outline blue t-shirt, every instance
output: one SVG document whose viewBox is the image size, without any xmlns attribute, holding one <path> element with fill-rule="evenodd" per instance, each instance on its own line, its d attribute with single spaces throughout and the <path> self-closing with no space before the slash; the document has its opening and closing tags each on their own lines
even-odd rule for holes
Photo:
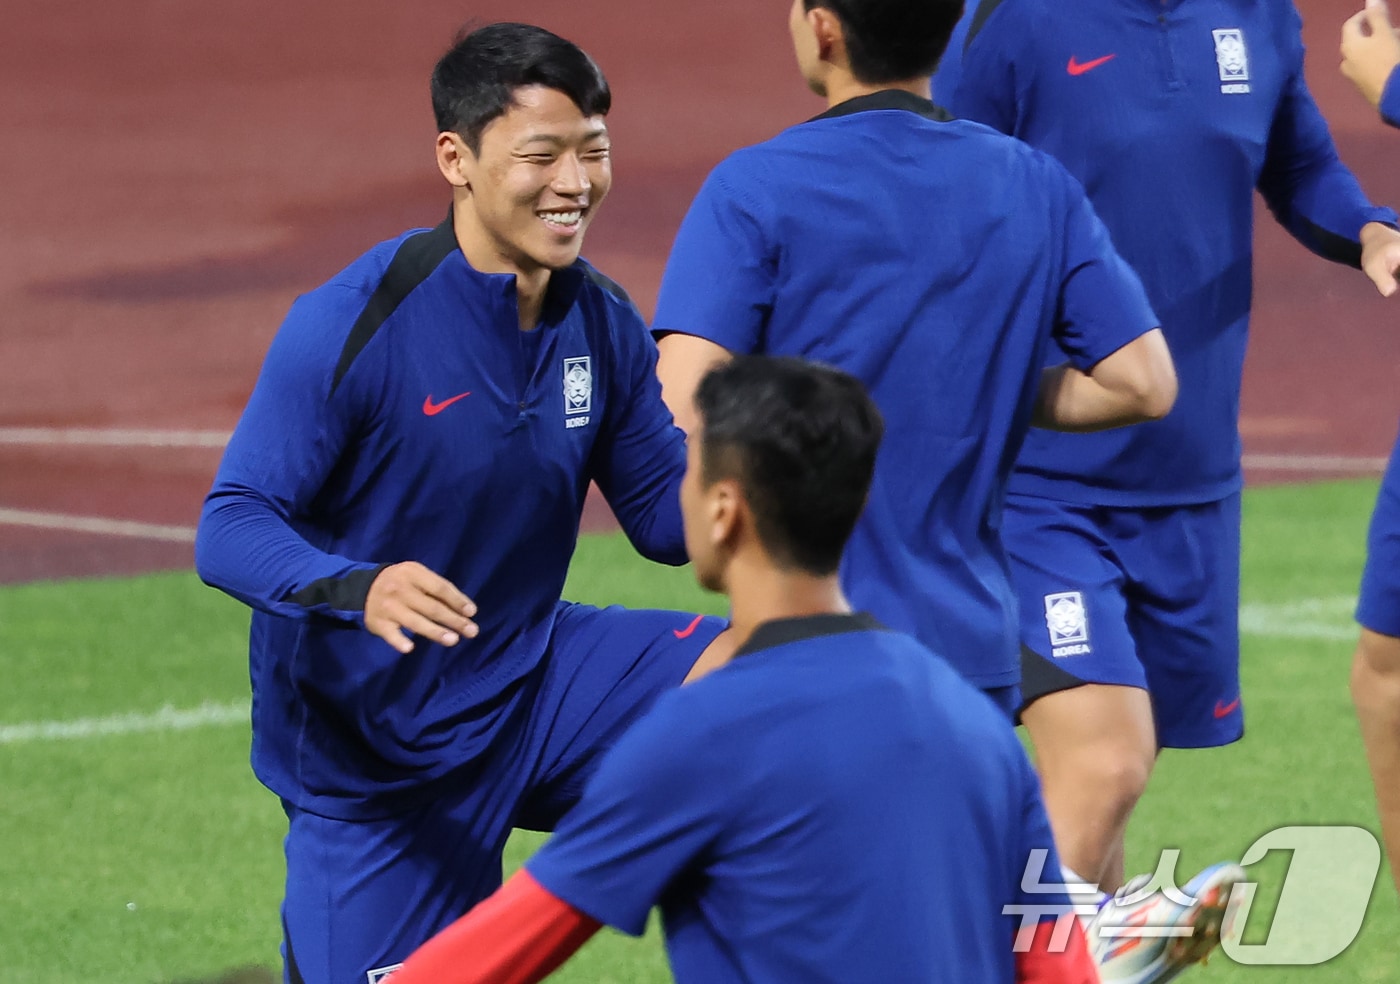
<svg viewBox="0 0 1400 984">
<path fill-rule="evenodd" d="M 880 629 L 871 617 L 834 615 L 765 623 L 725 668 L 664 696 L 607 754 L 580 802 L 526 867 L 542 886 L 577 909 L 633 935 L 642 932 L 650 908 L 660 906 L 674 976 L 679 984 L 916 981 L 926 984 L 1012 984 L 1018 905 L 1068 906 L 1063 891 L 1023 892 L 1022 877 L 1039 862 L 1056 882 L 1060 870 L 1037 782 L 1013 730 L 996 707 L 911 638 Z"/>
<path fill-rule="evenodd" d="M 1079 187 L 1054 160 L 980 126 L 950 121 L 928 101 L 895 90 L 858 98 L 728 158 L 707 179 L 683 222 L 664 274 L 653 329 L 703 337 L 733 352 L 798 355 L 833 365 L 861 379 L 884 415 L 886 430 L 868 503 L 846 552 L 841 576 L 850 601 L 893 628 L 911 633 L 983 688 L 1014 684 L 1019 677 L 1016 609 L 999 532 L 1006 480 L 1028 430 L 1042 365 L 1068 358 L 1085 369 L 1157 325 L 1136 277 L 1116 253 Z"/>
<path fill-rule="evenodd" d="M 1203 0 L 1125 3 L 1118 0 L 988 0 L 969 4 L 958 34 L 963 43 L 943 60 L 932 91 L 956 115 L 988 124 L 1057 157 L 1083 185 L 1119 250 L 1141 277 L 1173 353 L 1181 388 L 1173 411 L 1162 421 L 1095 434 L 1032 433 L 1019 459 L 1010 491 L 1097 505 L 1153 506 L 1208 502 L 1230 495 L 1241 486 L 1238 412 L 1252 288 L 1253 197 L 1256 187 L 1281 223 L 1304 245 L 1328 259 L 1360 265 L 1359 231 L 1369 221 L 1395 222 L 1395 212 L 1371 206 L 1354 178 L 1339 160 L 1327 127 L 1304 82 L 1301 22 L 1293 5 L 1282 0 Z"/>
<path fill-rule="evenodd" d="M 1380 109 L 1383 119 L 1391 126 L 1400 127 L 1400 68 L 1392 71 L 1382 95 Z"/>
<path fill-rule="evenodd" d="M 684 439 L 660 397 L 653 340 L 621 290 L 582 261 L 552 276 L 539 329 L 520 332 L 515 277 L 475 272 L 459 249 L 450 220 L 436 229 L 415 231 L 375 247 L 336 277 L 295 302 L 271 348 L 206 501 L 195 548 L 202 578 L 254 607 L 250 643 L 254 771 L 270 789 L 306 810 L 334 817 L 381 815 L 432 795 L 433 783 L 464 767 L 489 743 L 504 691 L 538 664 L 549 639 L 590 480 L 595 479 L 639 551 L 669 564 L 686 562 L 677 491 L 685 466 Z M 362 628 L 368 584 L 384 564 L 418 560 L 478 602 L 480 635 L 450 648 L 420 638 L 408 657 Z"/>
</svg>

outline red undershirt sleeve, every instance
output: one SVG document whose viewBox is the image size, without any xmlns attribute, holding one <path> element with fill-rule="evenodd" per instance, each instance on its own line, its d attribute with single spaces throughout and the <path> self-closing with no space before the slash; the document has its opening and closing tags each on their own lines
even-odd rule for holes
<svg viewBox="0 0 1400 984">
<path fill-rule="evenodd" d="M 527 871 L 521 870 L 494 894 L 420 947 L 389 980 L 389 984 L 532 984 L 545 978 L 589 939 L 602 924 L 546 891 Z"/>
<path fill-rule="evenodd" d="M 1036 928 L 1033 940 L 1028 950 L 1016 954 L 1016 984 L 1099 984 L 1100 980 L 1097 969 L 1091 956 L 1078 918 L 1071 915 L 1072 924 L 1066 944 L 1061 948 L 1052 948 L 1051 941 L 1057 926 L 1057 920 L 1041 921 Z"/>
</svg>

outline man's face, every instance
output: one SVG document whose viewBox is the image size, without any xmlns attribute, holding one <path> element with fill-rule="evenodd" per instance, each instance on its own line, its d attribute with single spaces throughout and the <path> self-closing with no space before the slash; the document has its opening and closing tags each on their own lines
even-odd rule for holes
<svg viewBox="0 0 1400 984">
<path fill-rule="evenodd" d="M 542 269 L 565 269 L 578 258 L 585 230 L 611 186 L 610 144 L 603 116 L 586 117 L 565 93 L 538 85 L 516 89 L 513 104 L 482 131 L 479 154 L 463 153 L 463 168 L 469 190 L 468 234 L 480 238 L 482 247 L 493 252 L 505 270 L 528 274 Z"/>
<path fill-rule="evenodd" d="M 714 525 L 711 498 L 704 487 L 702 461 L 702 429 L 697 427 L 690 433 L 687 443 L 687 469 L 680 487 L 680 502 L 687 550 L 697 580 L 704 589 L 719 592 L 723 590 L 721 565 L 718 561 L 716 546 L 711 537 Z"/>
</svg>

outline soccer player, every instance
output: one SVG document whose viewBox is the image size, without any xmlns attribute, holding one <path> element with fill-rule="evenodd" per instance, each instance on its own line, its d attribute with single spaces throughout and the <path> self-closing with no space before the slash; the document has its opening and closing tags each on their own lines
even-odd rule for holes
<svg viewBox="0 0 1400 984">
<path fill-rule="evenodd" d="M 1084 435 L 1035 432 L 1023 448 L 1010 484 L 1003 529 L 1020 603 L 1025 651 L 1023 719 L 1034 741 L 1049 811 L 1064 861 L 1085 879 L 1112 889 L 1123 882 L 1123 838 L 1130 813 L 1143 792 L 1160 747 L 1215 747 L 1240 739 L 1244 724 L 1238 669 L 1240 487 L 1239 395 L 1250 307 L 1254 192 L 1257 187 L 1279 221 L 1305 246 L 1329 259 L 1361 267 L 1382 294 L 1394 294 L 1400 251 L 1395 212 L 1371 205 L 1339 156 L 1304 80 L 1299 15 L 1285 0 L 1167 0 L 1124 4 L 1121 0 L 982 0 L 965 13 L 962 49 L 939 69 L 932 92 L 958 116 L 987 124 L 1056 156 L 1083 183 L 1119 250 L 1141 276 L 1176 360 L 1181 396 L 1165 420 L 1118 432 Z"/>
<path fill-rule="evenodd" d="M 1016 605 L 999 533 L 1005 480 L 1030 425 L 1090 429 L 1161 417 L 1176 394 L 1171 359 L 1136 277 L 1119 257 L 1077 184 L 1051 159 L 983 128 L 951 121 L 927 99 L 928 80 L 962 8 L 959 0 L 793 0 L 789 24 L 800 74 L 830 107 L 826 113 L 723 160 L 705 182 L 681 226 L 663 277 L 654 323 L 664 395 L 684 430 L 691 426 L 691 395 L 706 367 L 735 353 L 764 352 L 804 356 L 843 368 L 865 383 L 889 424 L 870 498 L 844 559 L 843 586 L 853 603 L 895 629 L 911 633 L 1013 713 L 1019 672 Z"/>
<path fill-rule="evenodd" d="M 621 290 L 578 257 L 583 236 L 609 189 L 608 86 L 593 60 L 571 43 L 537 27 L 497 23 L 459 38 L 432 73 L 437 164 L 451 188 L 451 212 L 440 226 L 380 244 L 294 304 L 271 348 L 205 504 L 195 554 L 202 578 L 254 607 L 250 641 L 254 772 L 283 801 L 288 818 L 284 956 L 290 984 L 379 981 L 414 948 L 500 886 L 502 848 L 512 826 L 550 829 L 575 800 L 600 754 L 657 695 L 680 684 L 704 652 L 723 657 L 722 622 L 682 613 L 600 610 L 559 600 L 590 479 L 597 482 L 639 552 L 674 565 L 687 560 L 677 495 L 685 464 L 684 438 L 661 400 L 650 333 Z"/>
<path fill-rule="evenodd" d="M 682 499 L 688 547 L 701 585 L 729 596 L 740 649 L 728 666 L 661 698 L 607 755 L 581 801 L 550 840 L 498 893 L 409 959 L 393 984 L 511 984 L 542 979 L 604 923 L 640 935 L 651 907 L 660 905 L 674 977 L 679 982 L 979 982 L 1098 982 L 1079 927 L 1064 893 L 1027 894 L 1020 887 L 1028 866 L 1056 858 L 1035 778 L 1007 720 L 953 670 L 907 635 L 885 630 L 868 613 L 853 613 L 837 577 L 841 552 L 867 496 L 882 428 L 879 412 L 852 376 L 796 359 L 748 355 L 707 374 L 697 390 Z M 1045 913 L 1028 921 L 1020 952 L 1013 952 L 1023 912 Z"/>
<path fill-rule="evenodd" d="M 1400 440 L 1396 444 L 1382 483 L 1369 531 L 1367 560 L 1363 574 L 1357 616 L 1362 629 L 1353 662 L 1351 688 L 1375 788 L 1385 843 L 1396 885 L 1400 889 L 1400 613 Z M 1400 34 L 1392 25 L 1386 3 L 1374 1 L 1344 24 L 1342 42 L 1342 71 L 1390 125 L 1400 127 Z"/>
</svg>

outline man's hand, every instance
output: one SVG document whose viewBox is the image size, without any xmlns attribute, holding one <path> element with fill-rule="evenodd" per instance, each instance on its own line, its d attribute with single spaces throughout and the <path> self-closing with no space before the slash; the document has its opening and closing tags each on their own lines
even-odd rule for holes
<svg viewBox="0 0 1400 984">
<path fill-rule="evenodd" d="M 1400 63 L 1400 38 L 1391 22 L 1385 0 L 1368 0 L 1366 8 L 1345 22 L 1342 33 L 1341 52 L 1342 58 L 1341 71 L 1373 106 L 1378 107 L 1389 78 Z"/>
<path fill-rule="evenodd" d="M 447 646 L 456 645 L 462 637 L 474 638 L 480 629 L 471 619 L 477 612 L 476 604 L 448 581 L 417 562 L 403 562 L 385 568 L 373 581 L 367 596 L 364 619 L 367 630 L 383 639 L 402 654 L 412 652 L 413 643 L 405 633 L 411 633 Z"/>
<path fill-rule="evenodd" d="M 1397 275 L 1400 271 L 1400 233 L 1385 224 L 1371 222 L 1362 228 L 1360 238 L 1362 249 L 1362 269 L 1384 297 L 1390 297 L 1397 292 Z"/>
</svg>

